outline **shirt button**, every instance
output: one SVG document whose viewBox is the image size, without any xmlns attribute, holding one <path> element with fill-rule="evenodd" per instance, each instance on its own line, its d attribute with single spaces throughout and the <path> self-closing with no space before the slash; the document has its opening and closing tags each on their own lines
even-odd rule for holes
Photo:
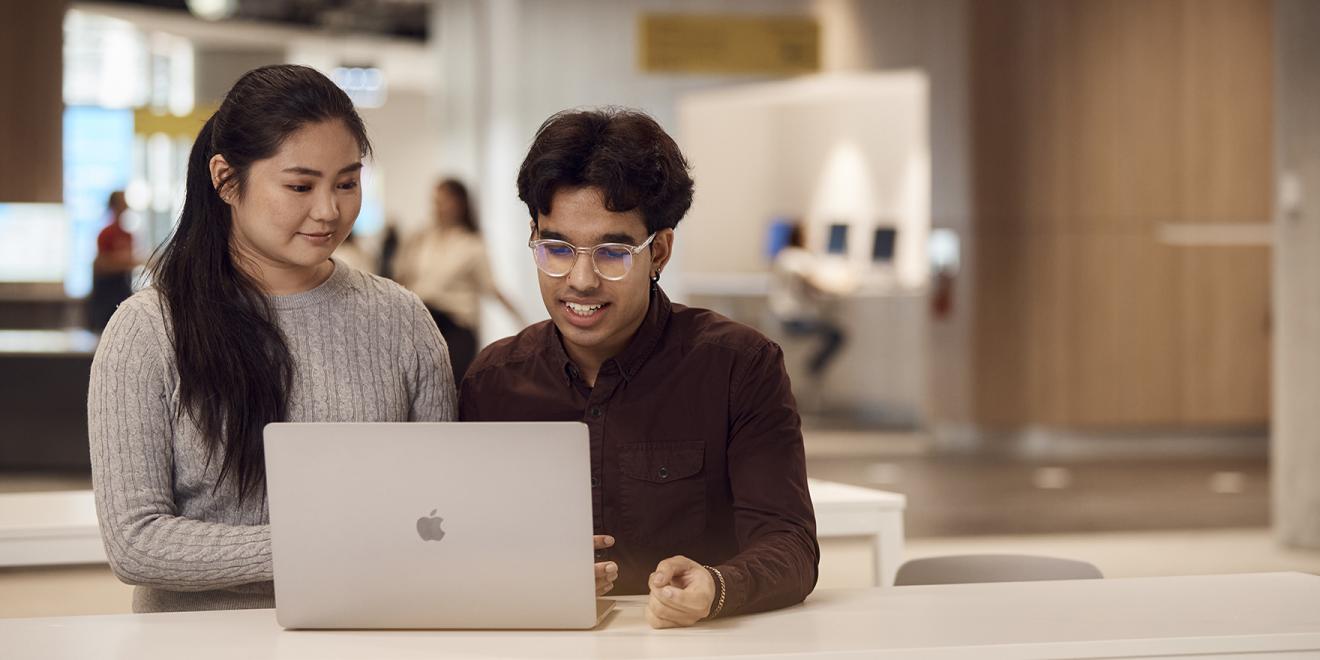
<svg viewBox="0 0 1320 660">
<path fill-rule="evenodd" d="M 658 471 L 658 477 L 663 480 L 669 478 L 669 472 L 667 467 L 661 466 Z"/>
<path fill-rule="evenodd" d="M 601 409 L 598 407 L 593 407 L 590 412 L 592 417 L 600 417 L 602 413 Z"/>
<path fill-rule="evenodd" d="M 603 550 L 596 550 L 595 553 L 595 558 L 599 560 L 599 559 L 603 559 L 605 554 Z"/>
<path fill-rule="evenodd" d="M 600 485 L 600 481 L 598 477 L 592 475 L 591 480 L 591 488 L 598 488 Z"/>
</svg>

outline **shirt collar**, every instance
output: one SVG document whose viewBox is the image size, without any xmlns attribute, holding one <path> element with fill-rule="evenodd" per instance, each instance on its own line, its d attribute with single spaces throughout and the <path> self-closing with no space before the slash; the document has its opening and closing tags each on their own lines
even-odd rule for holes
<svg viewBox="0 0 1320 660">
<path fill-rule="evenodd" d="M 625 380 L 631 380 L 654 351 L 665 331 L 672 312 L 671 302 L 659 286 L 655 285 L 651 290 L 650 299 L 647 313 L 633 338 L 622 353 L 608 360 L 602 366 L 603 370 L 607 364 L 613 363 Z M 552 321 L 547 337 L 546 351 L 552 364 L 560 367 L 567 381 L 570 386 L 578 371 L 563 346 L 562 335 Z"/>
</svg>

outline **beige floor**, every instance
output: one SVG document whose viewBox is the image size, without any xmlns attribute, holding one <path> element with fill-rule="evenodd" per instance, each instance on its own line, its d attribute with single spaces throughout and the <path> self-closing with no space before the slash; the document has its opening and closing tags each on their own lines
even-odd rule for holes
<svg viewBox="0 0 1320 660">
<path fill-rule="evenodd" d="M 906 546 L 906 558 L 969 553 L 1008 553 L 1048 555 L 1087 560 L 1098 566 L 1108 578 L 1246 572 L 1298 571 L 1320 574 L 1320 552 L 1280 549 L 1265 529 L 1223 529 L 1192 531 L 928 538 L 911 540 Z M 128 613 L 131 588 L 118 582 L 105 566 L 90 566 L 40 570 L 0 569 L 0 617 L 25 617 Z M 864 540 L 828 540 L 823 543 L 819 588 L 869 587 L 872 577 L 870 547 Z"/>
</svg>

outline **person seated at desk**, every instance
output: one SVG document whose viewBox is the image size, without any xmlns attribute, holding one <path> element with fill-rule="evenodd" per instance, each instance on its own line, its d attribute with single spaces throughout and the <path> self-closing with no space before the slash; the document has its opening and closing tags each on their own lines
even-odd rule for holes
<svg viewBox="0 0 1320 660">
<path fill-rule="evenodd" d="M 188 159 L 185 199 L 177 228 L 152 269 L 153 286 L 134 295 L 112 317 L 94 356 L 87 402 L 93 485 L 101 533 L 110 565 L 117 578 L 134 586 L 133 610 L 143 612 L 274 607 L 273 571 L 262 432 L 267 423 L 285 421 L 341 422 L 448 421 L 456 411 L 456 395 L 444 341 L 418 297 L 392 282 L 357 271 L 330 256 L 352 228 L 361 206 L 360 171 L 370 148 L 364 126 L 349 97 L 324 75 L 303 66 L 280 65 L 254 69 L 239 79 L 197 137 Z"/>
<path fill-rule="evenodd" d="M 672 255 L 676 226 L 690 207 L 694 185 L 678 146 L 652 118 L 633 110 L 562 111 L 543 123 L 518 173 L 517 187 L 531 217 L 529 246 L 537 268 L 540 293 L 551 318 L 487 347 L 474 362 L 460 388 L 460 419 L 467 421 L 583 421 L 589 428 L 598 593 L 649 593 L 647 619 L 655 627 L 687 626 L 708 618 L 775 609 L 801 602 L 815 587 L 819 557 L 814 514 L 808 490 L 800 422 L 779 347 L 754 330 L 712 312 L 671 303 L 658 282 Z"/>
<path fill-rule="evenodd" d="M 803 224 L 799 221 L 792 224 L 786 243 L 774 257 L 767 306 L 790 336 L 814 336 L 819 338 L 819 345 L 810 359 L 808 373 L 812 381 L 810 391 L 818 398 L 823 389 L 822 376 L 845 342 L 845 335 L 838 321 L 829 313 L 827 303 L 851 292 L 855 285 L 850 278 L 832 278 L 825 277 L 818 257 L 806 249 Z"/>
</svg>

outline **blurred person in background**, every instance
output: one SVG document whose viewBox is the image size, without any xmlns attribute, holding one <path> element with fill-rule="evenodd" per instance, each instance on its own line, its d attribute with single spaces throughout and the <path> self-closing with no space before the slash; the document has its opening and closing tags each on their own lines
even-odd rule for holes
<svg viewBox="0 0 1320 660">
<path fill-rule="evenodd" d="M 656 628 L 689 626 L 708 619 L 774 609 L 800 603 L 815 587 L 819 557 L 814 514 L 808 491 L 800 422 L 780 348 L 755 330 L 707 310 L 671 303 L 658 281 L 673 252 L 675 228 L 691 206 L 694 184 L 678 146 L 652 118 L 636 110 L 612 109 L 559 112 L 541 125 L 517 175 L 518 192 L 530 215 L 530 255 L 538 269 L 539 291 L 550 318 L 484 349 L 461 384 L 460 415 L 463 421 L 581 421 L 589 427 L 598 593 L 649 594 L 646 618 Z"/>
<path fill-rule="evenodd" d="M 110 194 L 107 204 L 108 223 L 97 236 L 97 253 L 92 265 L 93 271 L 92 287 L 87 304 L 87 315 L 89 328 L 98 333 L 103 331 L 117 307 L 132 295 L 132 273 L 140 263 L 135 254 L 132 234 L 125 229 L 123 220 L 128 208 L 123 191 L 115 191 Z"/>
<path fill-rule="evenodd" d="M 454 179 L 444 179 L 435 186 L 432 196 L 433 224 L 419 236 L 407 240 L 395 264 L 395 279 L 418 295 L 426 305 L 437 326 L 448 342 L 455 382 L 460 382 L 477 353 L 481 302 L 483 296 L 495 297 L 522 326 L 526 322 L 512 304 L 496 287 L 491 271 L 486 248 L 466 186 Z"/>
<path fill-rule="evenodd" d="M 267 608 L 274 607 L 273 572 L 263 444 L 263 428 L 271 422 L 375 422 L 446 421 L 455 418 L 455 389 L 443 339 L 418 298 L 393 282 L 352 269 L 330 256 L 352 228 L 361 207 L 360 171 L 371 144 L 349 97 L 327 77 L 308 67 L 277 64 L 244 73 L 200 131 L 188 158 L 185 199 L 176 230 L 151 265 L 152 286 L 135 294 L 115 312 L 95 352 L 87 401 L 93 488 L 102 538 L 111 569 L 121 581 L 134 585 L 134 612 Z"/>
<path fill-rule="evenodd" d="M 768 302 L 770 311 L 790 336 L 819 338 L 819 345 L 808 362 L 809 374 L 813 381 L 819 381 L 827 368 L 844 344 L 845 336 L 839 324 L 828 312 L 828 302 L 847 292 L 849 283 L 835 280 L 825 276 L 818 257 L 806 249 L 803 223 L 797 221 L 791 226 L 786 244 L 774 257 Z M 820 388 L 813 386 L 812 391 L 819 393 Z"/>
<path fill-rule="evenodd" d="M 374 271 L 383 278 L 396 279 L 395 264 L 399 248 L 399 232 L 397 228 L 397 222 L 387 216 L 383 234 L 377 257 L 377 265 Z"/>
</svg>

